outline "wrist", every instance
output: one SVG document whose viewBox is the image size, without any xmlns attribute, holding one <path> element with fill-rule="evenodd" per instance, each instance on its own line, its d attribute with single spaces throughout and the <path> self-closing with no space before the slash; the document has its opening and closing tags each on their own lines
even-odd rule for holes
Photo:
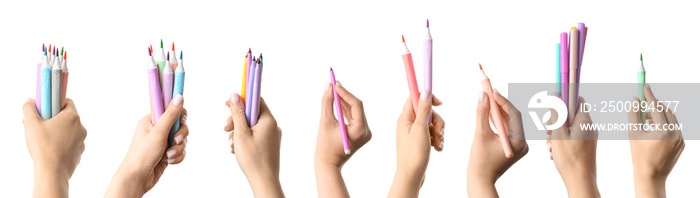
<svg viewBox="0 0 700 198">
<path fill-rule="evenodd" d="M 113 177 L 112 181 L 110 183 L 105 197 L 141 197 L 145 194 L 144 183 L 142 179 L 137 176 L 137 174 L 125 169 L 126 168 L 120 167 L 117 171 Z"/>
<path fill-rule="evenodd" d="M 634 177 L 635 193 L 636 197 L 665 197 L 666 194 L 665 189 L 666 180 L 666 176 L 657 175 L 646 173 L 639 173 L 635 170 Z"/>
<path fill-rule="evenodd" d="M 595 171 L 591 171 L 585 172 L 587 171 L 578 172 L 574 171 L 566 174 L 562 174 L 562 178 L 564 181 L 567 191 L 569 197 L 601 197 L 598 190 Z"/>
<path fill-rule="evenodd" d="M 69 181 L 70 176 L 64 173 L 62 173 L 54 168 L 44 167 L 39 167 L 35 164 L 34 171 L 34 188 L 33 197 L 68 197 Z"/>
<path fill-rule="evenodd" d="M 399 191 L 407 192 L 411 195 L 417 195 L 421 186 L 421 182 L 423 175 L 425 171 L 417 171 L 413 169 L 409 169 L 397 168 L 393 182 L 392 187 L 392 192 L 394 188 L 395 189 L 404 189 Z"/>
<path fill-rule="evenodd" d="M 250 175 L 253 177 L 247 177 L 250 185 L 255 197 L 284 197 L 284 196 L 279 179 L 278 175 L 270 173 L 268 174 L 260 174 Z"/>
</svg>

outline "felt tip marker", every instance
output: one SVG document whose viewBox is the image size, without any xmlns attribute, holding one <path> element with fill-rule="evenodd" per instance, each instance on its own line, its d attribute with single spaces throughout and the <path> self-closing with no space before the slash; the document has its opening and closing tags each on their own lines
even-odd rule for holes
<svg viewBox="0 0 700 198">
<path fill-rule="evenodd" d="M 430 21 L 426 20 L 426 37 L 424 41 L 424 90 L 428 92 L 431 96 L 432 94 L 432 81 L 433 65 L 432 67 L 433 40 L 430 31 L 429 22 Z M 429 123 L 432 123 L 432 114 L 433 113 L 429 114 Z"/>
<path fill-rule="evenodd" d="M 252 97 L 250 106 L 251 106 L 250 128 L 256 125 L 258 120 L 259 111 L 259 107 L 261 86 L 261 79 L 263 67 L 262 57 L 261 53 L 257 61 L 257 65 L 254 72 L 254 79 L 252 93 L 249 97 Z"/>
<path fill-rule="evenodd" d="M 166 61 L 166 57 L 163 46 L 163 40 L 161 39 L 160 47 L 161 51 L 161 53 L 159 53 L 159 56 L 157 62 L 158 72 L 159 76 L 162 72 L 164 68 L 167 63 Z M 160 79 L 162 79 L 161 77 Z M 162 85 L 162 82 L 161 83 Z"/>
<path fill-rule="evenodd" d="M 179 94 L 179 95 L 183 95 L 184 88 L 185 72 L 184 67 L 184 63 L 182 60 L 182 52 L 181 50 L 180 58 L 180 62 L 177 67 L 174 73 L 174 83 L 172 97 L 174 97 Z M 180 128 L 181 118 L 182 113 L 181 113 L 177 120 L 176 120 L 169 133 L 168 139 L 168 143 L 169 147 L 175 145 L 174 137 L 177 132 L 178 132 Z"/>
<path fill-rule="evenodd" d="M 241 94 L 241 98 L 245 101 L 246 94 L 245 90 L 246 92 L 247 73 L 248 61 L 248 56 L 250 56 L 251 55 L 247 52 L 246 52 L 242 74 L 241 91 L 240 89 Z"/>
<path fill-rule="evenodd" d="M 51 106 L 52 108 L 51 113 L 52 113 L 51 117 L 53 117 L 57 115 L 61 110 L 62 104 L 61 106 L 62 84 L 62 69 L 60 64 L 54 66 L 51 71 Z M 59 59 L 61 58 L 56 58 Z"/>
<path fill-rule="evenodd" d="M 41 70 L 40 76 L 41 80 L 41 97 L 40 95 L 41 101 L 41 109 L 40 113 L 42 118 L 45 119 L 50 119 L 52 115 L 51 110 L 51 93 L 51 72 L 52 68 L 48 62 L 46 62 L 46 63 L 42 65 Z"/>
<path fill-rule="evenodd" d="M 65 107 L 66 103 L 65 104 L 67 90 L 67 86 L 69 73 L 67 65 L 67 51 L 65 51 L 63 55 L 63 63 L 61 66 L 62 73 L 61 82 L 61 109 L 63 109 Z"/>
<path fill-rule="evenodd" d="M 638 97 L 640 101 L 640 108 L 641 107 L 647 105 L 641 105 L 641 103 L 645 102 L 646 100 L 644 93 L 644 88 L 646 84 L 645 81 L 645 68 L 643 62 L 643 57 L 641 53 L 640 54 L 640 63 L 639 67 L 637 71 L 637 79 Z M 645 115 L 646 108 L 642 108 L 640 112 L 641 114 L 641 118 L 640 122 L 643 124 L 647 123 L 646 122 L 646 113 Z"/>
<path fill-rule="evenodd" d="M 568 106 L 568 123 L 573 123 L 574 117 L 576 113 L 578 105 L 576 104 L 578 96 L 577 84 L 578 80 L 577 81 L 578 69 L 578 51 L 579 47 L 578 42 L 579 31 L 574 27 L 571 28 L 570 42 L 569 69 L 569 88 L 568 93 L 569 91 Z"/>
<path fill-rule="evenodd" d="M 173 96 L 173 71 L 170 66 L 166 66 L 163 70 L 161 74 L 162 78 L 162 88 L 163 104 L 165 108 L 170 102 Z M 170 56 L 171 53 L 174 58 L 174 53 L 169 52 L 168 57 L 169 58 L 171 64 L 173 59 L 175 59 L 175 58 L 170 59 L 171 55 Z"/>
<path fill-rule="evenodd" d="M 498 132 L 499 138 L 504 151 L 506 157 L 509 158 L 513 157 L 513 152 L 509 141 L 508 134 L 505 127 L 507 123 L 503 120 L 503 116 L 501 113 L 500 108 L 496 102 L 494 96 L 490 80 L 479 63 L 479 67 L 482 73 L 482 80 L 481 82 L 483 91 L 489 96 L 490 116 Z"/>
<path fill-rule="evenodd" d="M 251 70 L 248 77 L 247 87 L 247 91 L 246 92 L 250 94 L 246 97 L 245 110 L 245 112 L 247 120 L 249 127 L 253 127 L 250 124 L 251 117 L 252 103 L 252 99 L 254 98 L 252 95 L 253 87 L 255 80 L 255 75 L 254 75 L 257 65 L 256 61 L 252 61 L 252 65 L 250 65 L 248 69 Z"/>
<path fill-rule="evenodd" d="M 402 42 L 404 46 L 404 51 L 402 57 L 404 63 L 407 81 L 408 81 L 408 86 L 411 98 L 414 114 L 415 115 L 418 108 L 420 94 L 418 90 L 414 66 L 411 54 L 405 42 L 404 36 L 402 34 Z"/>
<path fill-rule="evenodd" d="M 169 64 L 171 68 L 171 71 L 175 71 L 177 67 L 178 63 L 176 55 L 175 46 L 173 41 L 172 45 L 172 49 L 171 54 L 173 55 L 169 55 L 174 58 L 170 59 L 169 57 Z"/>
<path fill-rule="evenodd" d="M 153 63 L 149 58 L 147 66 L 147 71 L 150 97 L 152 109 L 152 118 L 154 122 L 153 124 L 157 123 L 164 111 L 163 101 L 163 97 L 161 91 L 158 67 L 152 64 Z"/>
<path fill-rule="evenodd" d="M 561 61 L 561 52 L 560 54 L 561 48 L 561 44 L 559 43 L 557 43 L 556 48 L 556 74 L 555 72 L 556 80 L 556 91 L 557 93 L 561 93 L 561 67 L 560 69 Z"/>
<path fill-rule="evenodd" d="M 340 128 L 341 136 L 342 141 L 345 155 L 349 155 L 351 152 L 348 139 L 347 131 L 346 127 L 342 110 L 340 98 L 337 92 L 336 87 L 336 81 L 333 69 L 332 70 L 332 66 L 330 69 L 330 76 L 333 89 L 334 99 L 334 104 L 337 116 L 338 123 Z"/>
<path fill-rule="evenodd" d="M 560 45 L 561 61 L 560 67 L 561 77 L 561 92 L 559 93 L 564 104 L 567 105 L 567 110 L 568 108 L 568 97 L 569 85 L 568 87 L 569 79 L 569 60 L 568 39 L 568 35 L 565 31 L 560 34 L 560 39 L 561 47 Z"/>
</svg>

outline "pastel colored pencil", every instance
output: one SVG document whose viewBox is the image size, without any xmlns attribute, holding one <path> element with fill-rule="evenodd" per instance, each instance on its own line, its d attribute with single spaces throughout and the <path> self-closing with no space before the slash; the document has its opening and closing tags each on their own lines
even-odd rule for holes
<svg viewBox="0 0 700 198">
<path fill-rule="evenodd" d="M 247 91 L 245 92 L 249 93 L 252 93 L 255 77 L 254 72 L 257 66 L 257 64 L 255 60 L 249 67 L 249 71 L 250 69 L 251 71 L 248 78 L 247 87 Z M 253 98 L 251 94 L 248 95 L 250 96 L 246 97 L 245 112 L 247 120 L 247 124 L 248 123 L 250 127 L 252 127 L 250 124 L 251 119 L 252 101 Z"/>
<path fill-rule="evenodd" d="M 168 106 L 173 96 L 173 71 L 170 66 L 166 66 L 163 70 L 161 74 L 162 78 L 162 88 L 163 104 L 166 109 Z M 167 59 L 171 61 L 168 61 L 171 63 L 174 58 L 174 54 L 169 52 Z M 170 58 L 170 54 L 173 54 L 173 58 L 171 59 Z"/>
<path fill-rule="evenodd" d="M 243 71 L 242 70 L 242 74 L 241 91 L 240 89 L 241 94 L 242 95 L 240 95 L 243 101 L 245 101 L 246 94 L 245 89 L 246 89 L 247 75 L 248 57 L 251 55 L 247 52 L 245 57 Z"/>
<path fill-rule="evenodd" d="M 51 114 L 52 112 L 51 117 L 53 117 L 57 115 L 61 110 L 62 105 L 61 107 L 62 83 L 62 69 L 60 63 L 58 64 L 60 65 L 56 65 L 52 68 L 51 73 L 51 108 L 52 106 Z M 56 58 L 59 59 L 61 58 Z"/>
<path fill-rule="evenodd" d="M 167 64 L 166 57 L 163 46 L 163 40 L 161 39 L 160 47 L 161 51 L 161 53 L 159 53 L 159 56 L 157 62 L 158 71 L 159 79 L 162 79 L 162 77 L 160 76 L 166 64 Z M 158 83 L 162 85 L 162 82 L 160 82 Z"/>
<path fill-rule="evenodd" d="M 426 37 L 424 41 L 424 89 L 428 94 L 432 95 L 433 79 L 432 80 L 433 73 L 432 58 L 433 48 L 432 50 L 433 44 L 433 40 L 430 31 L 429 22 L 427 19 L 426 24 Z M 429 114 L 429 123 L 432 123 L 432 114 L 433 113 Z"/>
<path fill-rule="evenodd" d="M 560 43 L 557 43 L 556 48 L 556 74 L 555 72 L 556 80 L 556 91 L 557 93 L 561 93 L 561 74 L 560 76 L 561 70 L 560 66 L 561 64 L 561 48 Z"/>
<path fill-rule="evenodd" d="M 177 67 L 178 63 L 176 55 L 175 46 L 173 41 L 172 45 L 172 49 L 171 53 L 173 58 L 172 59 L 168 58 L 169 64 L 171 68 L 171 71 L 175 71 Z"/>
<path fill-rule="evenodd" d="M 52 69 L 49 63 L 42 64 L 40 75 L 40 80 L 41 96 L 40 94 L 41 102 L 41 109 L 40 113 L 42 118 L 46 119 L 50 119 L 52 115 L 51 112 L 51 75 L 51 71 Z"/>
<path fill-rule="evenodd" d="M 152 119 L 156 122 L 152 123 L 155 125 L 159 120 L 164 111 L 162 91 L 161 89 L 159 75 L 160 74 L 157 66 L 153 65 L 153 61 L 149 58 L 147 67 L 147 71 L 149 87 L 150 99 L 152 107 L 152 114 L 153 118 Z"/>
<path fill-rule="evenodd" d="M 640 54 L 640 65 L 637 72 L 637 79 L 638 97 L 640 101 L 640 110 L 641 116 L 640 122 L 643 124 L 647 123 L 646 122 L 646 113 L 645 115 L 646 108 L 641 108 L 643 106 L 641 103 L 646 102 L 646 99 L 644 93 L 644 88 L 646 84 L 645 79 L 645 68 L 643 62 L 643 57 L 641 53 Z"/>
<path fill-rule="evenodd" d="M 40 72 L 41 74 L 41 68 L 43 64 L 48 64 L 47 50 L 43 43 L 42 46 L 42 54 L 40 62 L 37 65 L 36 86 L 35 105 L 37 109 L 37 113 L 41 111 L 41 77 Z"/>
</svg>

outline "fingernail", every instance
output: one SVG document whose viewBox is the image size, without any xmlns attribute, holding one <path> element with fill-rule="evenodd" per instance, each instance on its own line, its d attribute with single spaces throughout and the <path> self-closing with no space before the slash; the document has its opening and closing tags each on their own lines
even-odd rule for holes
<svg viewBox="0 0 700 198">
<path fill-rule="evenodd" d="M 170 164 L 174 163 L 175 161 L 175 159 L 167 159 L 167 163 Z"/>
<path fill-rule="evenodd" d="M 430 95 L 427 91 L 423 90 L 421 93 L 421 95 L 420 100 L 425 101 L 428 99 L 429 95 Z"/>
<path fill-rule="evenodd" d="M 650 84 L 648 83 L 646 83 L 646 86 L 651 89 Z"/>
<path fill-rule="evenodd" d="M 182 115 L 182 123 L 185 124 L 187 119 L 187 115 Z"/>
<path fill-rule="evenodd" d="M 183 139 L 183 136 L 181 135 L 179 135 L 174 138 L 176 139 L 174 139 L 176 144 L 180 144 Z"/>
<path fill-rule="evenodd" d="M 32 98 L 28 97 L 27 97 L 24 102 L 25 103 L 32 101 Z"/>
<path fill-rule="evenodd" d="M 551 160 L 552 158 L 552 153 L 550 151 L 549 156 Z"/>
<path fill-rule="evenodd" d="M 439 104 L 442 104 L 442 101 L 436 97 L 435 98 Z"/>
<path fill-rule="evenodd" d="M 443 128 L 440 133 L 441 136 L 444 136 L 444 128 Z"/>
<path fill-rule="evenodd" d="M 240 98 L 238 94 L 237 93 L 233 93 L 232 95 L 231 93 L 230 100 L 232 104 L 236 104 L 240 102 Z"/>
<path fill-rule="evenodd" d="M 342 83 L 341 85 L 340 81 L 336 80 L 336 83 L 337 85 L 342 87 Z"/>
<path fill-rule="evenodd" d="M 232 145 L 233 143 L 232 139 L 231 138 L 227 139 L 229 140 L 229 145 Z"/>
<path fill-rule="evenodd" d="M 177 94 L 172 100 L 173 105 L 180 105 L 183 99 L 183 96 L 181 94 Z"/>
<path fill-rule="evenodd" d="M 497 89 L 493 89 L 494 93 L 499 94 L 500 94 L 498 90 Z"/>
<path fill-rule="evenodd" d="M 551 148 L 551 143 L 547 143 L 547 150 L 549 151 Z"/>
<path fill-rule="evenodd" d="M 441 150 L 444 149 L 444 141 L 441 141 L 441 142 L 439 146 Z"/>
<path fill-rule="evenodd" d="M 329 82 L 326 82 L 324 83 L 325 87 L 324 85 L 325 89 L 323 90 L 328 91 L 331 85 Z"/>
<path fill-rule="evenodd" d="M 484 92 L 480 90 L 478 94 L 478 99 L 479 101 L 483 101 L 485 97 L 485 93 Z"/>
<path fill-rule="evenodd" d="M 166 152 L 166 155 L 168 159 L 172 158 L 172 156 L 174 156 L 176 152 L 176 150 L 172 149 L 174 150 L 170 150 Z"/>
</svg>

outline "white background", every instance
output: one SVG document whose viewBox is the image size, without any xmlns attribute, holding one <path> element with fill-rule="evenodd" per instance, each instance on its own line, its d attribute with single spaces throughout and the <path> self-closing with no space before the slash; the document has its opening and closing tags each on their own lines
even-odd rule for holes
<svg viewBox="0 0 700 198">
<path fill-rule="evenodd" d="M 373 137 L 345 166 L 343 173 L 351 195 L 358 197 L 383 197 L 388 192 L 395 170 L 395 128 L 397 119 L 408 93 L 401 53 L 401 33 L 413 52 L 420 88 L 422 84 L 422 43 L 426 18 L 430 18 L 434 43 L 434 92 L 445 104 L 434 109 L 446 119 L 445 150 L 441 153 L 433 151 L 421 197 L 466 197 L 466 169 L 474 128 L 477 93 L 480 89 L 478 63 L 482 63 L 496 89 L 507 94 L 507 83 L 530 82 L 554 82 L 555 48 L 560 33 L 583 21 L 589 28 L 581 82 L 635 82 L 639 53 L 644 52 L 648 83 L 698 83 L 698 4 L 665 1 L 661 4 L 604 1 L 456 3 L 439 1 L 403 2 L 354 1 L 350 3 L 327 2 L 213 2 L 197 1 L 129 2 L 5 1 L 0 4 L 0 58 L 3 69 L 0 73 L 2 138 L 0 145 L 0 193 L 4 197 L 27 197 L 31 195 L 33 179 L 32 163 L 24 140 L 21 105 L 27 97 L 34 97 L 36 70 L 42 43 L 64 45 L 69 53 L 70 76 L 68 94 L 76 102 L 83 124 L 88 130 L 85 153 L 70 182 L 70 195 L 74 197 L 101 197 L 128 148 L 137 120 L 149 112 L 146 76 L 146 47 L 163 38 L 168 46 L 174 41 L 178 51 L 183 50 L 187 75 L 184 98 L 190 132 L 186 159 L 182 164 L 168 167 L 160 181 L 147 197 L 251 197 L 252 193 L 229 148 L 224 122 L 230 113 L 223 103 L 232 92 L 239 92 L 242 62 L 249 46 L 255 54 L 264 53 L 265 67 L 262 93 L 283 131 L 280 178 L 287 197 L 316 197 L 313 160 L 323 84 L 329 80 L 328 67 L 333 67 L 340 82 L 363 101 Z M 530 152 L 499 179 L 496 186 L 502 197 L 565 197 L 566 190 L 542 140 L 529 140 Z M 634 197 L 632 166 L 628 141 L 605 140 L 598 143 L 598 184 L 602 195 L 609 197 Z M 670 197 L 687 197 L 698 191 L 698 141 L 687 140 L 685 150 L 667 181 L 667 192 Z"/>
</svg>

